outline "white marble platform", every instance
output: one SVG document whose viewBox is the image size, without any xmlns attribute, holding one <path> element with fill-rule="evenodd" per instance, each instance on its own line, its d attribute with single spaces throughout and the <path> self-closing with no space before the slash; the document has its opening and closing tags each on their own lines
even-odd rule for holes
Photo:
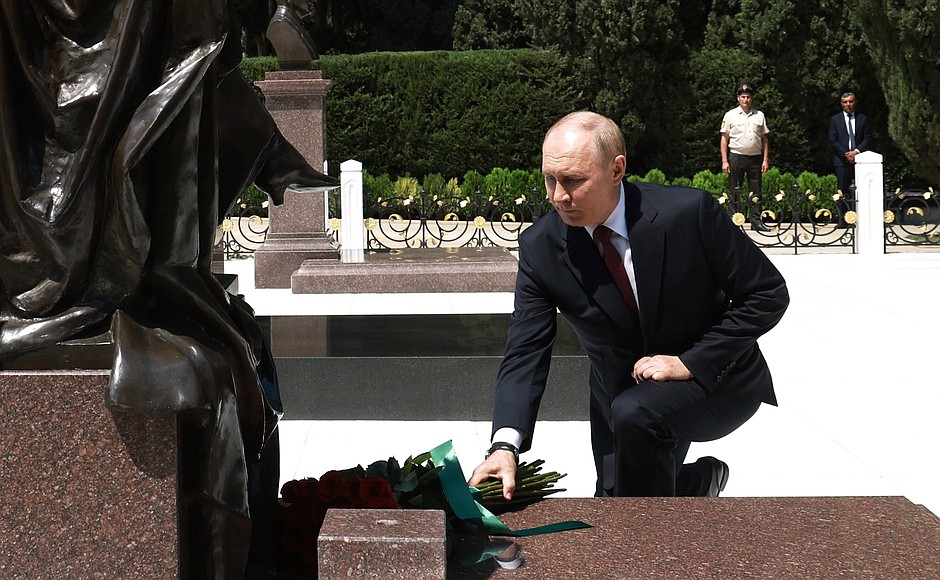
<svg viewBox="0 0 940 580">
<path fill-rule="evenodd" d="M 940 441 L 940 380 L 936 379 L 940 356 L 940 306 L 935 299 L 940 283 L 940 253 L 906 253 L 881 256 L 837 255 L 774 255 L 770 257 L 787 278 L 792 304 L 781 324 L 760 341 L 774 375 L 780 407 L 764 406 L 750 422 L 723 440 L 693 445 L 689 458 L 712 454 L 728 462 L 732 470 L 725 496 L 815 496 L 902 495 L 940 515 L 940 463 L 935 459 Z M 282 423 L 282 480 L 320 475 L 326 470 L 422 452 L 450 438 L 468 474 L 488 447 L 489 425 L 483 422 L 286 421 Z M 341 314 L 381 314 L 389 310 L 388 294 L 292 295 L 289 290 L 254 290 L 251 259 L 226 262 L 226 272 L 242 274 L 239 289 L 260 315 Z M 530 457 L 546 459 L 546 468 L 569 474 L 563 481 L 567 496 L 590 496 L 594 488 L 587 422 L 540 422 Z M 512 307 L 511 293 L 481 294 L 395 294 L 393 304 L 395 313 L 508 313 Z"/>
</svg>

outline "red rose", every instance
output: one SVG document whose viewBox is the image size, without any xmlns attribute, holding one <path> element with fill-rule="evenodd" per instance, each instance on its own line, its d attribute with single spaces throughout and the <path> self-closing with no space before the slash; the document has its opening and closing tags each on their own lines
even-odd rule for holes
<svg viewBox="0 0 940 580">
<path fill-rule="evenodd" d="M 318 489 L 319 483 L 316 478 L 307 478 L 302 480 L 293 480 L 285 483 L 281 490 L 281 497 L 288 503 L 296 503 L 318 497 Z"/>
<path fill-rule="evenodd" d="M 343 507 L 359 507 L 359 495 L 360 479 L 353 477 L 351 477 L 344 480 L 343 493 Z"/>
<path fill-rule="evenodd" d="M 393 491 L 391 485 L 386 479 L 380 477 L 364 478 L 360 483 L 358 493 L 359 499 L 367 503 L 373 500 L 382 499 L 393 499 Z"/>
<path fill-rule="evenodd" d="M 377 498 L 374 498 L 364 501 L 361 507 L 369 509 L 402 509 L 402 506 L 397 503 L 393 498 L 388 498 L 381 497 Z"/>
<path fill-rule="evenodd" d="M 330 505 L 334 504 L 339 498 L 343 497 L 345 489 L 345 484 L 344 479 L 340 473 L 335 471 L 329 471 L 320 478 L 317 490 L 317 494 L 320 501 L 325 504 Z"/>
</svg>

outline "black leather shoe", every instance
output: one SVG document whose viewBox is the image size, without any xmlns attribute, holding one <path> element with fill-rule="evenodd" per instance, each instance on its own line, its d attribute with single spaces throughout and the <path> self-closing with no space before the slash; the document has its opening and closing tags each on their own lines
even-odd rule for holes
<svg viewBox="0 0 940 580">
<path fill-rule="evenodd" d="M 750 224 L 752 230 L 763 232 L 770 232 L 771 228 L 767 227 L 763 222 L 759 221 L 751 221 Z"/>
<path fill-rule="evenodd" d="M 724 490 L 729 477 L 730 469 L 726 463 L 716 458 L 709 456 L 698 458 L 697 463 L 702 464 L 703 474 L 706 477 L 710 475 L 710 482 L 705 497 L 718 497 L 720 492 Z"/>
</svg>

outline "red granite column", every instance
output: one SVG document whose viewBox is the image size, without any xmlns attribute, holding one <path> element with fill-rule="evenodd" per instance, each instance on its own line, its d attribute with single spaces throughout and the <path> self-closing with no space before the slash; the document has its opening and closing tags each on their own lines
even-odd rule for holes
<svg viewBox="0 0 940 580">
<path fill-rule="evenodd" d="M 326 234 L 325 221 L 327 213 L 325 194 L 304 194 L 288 191 L 283 205 L 269 207 L 269 229 L 265 244 L 255 252 L 255 287 L 260 288 L 290 288 L 292 274 L 305 259 L 339 259 L 339 251 Z M 266 73 L 265 80 L 256 83 L 265 95 L 266 106 L 281 132 L 301 153 L 312 167 L 322 169 L 324 158 L 324 98 L 333 82 L 322 78 L 321 70 L 291 70 Z"/>
</svg>

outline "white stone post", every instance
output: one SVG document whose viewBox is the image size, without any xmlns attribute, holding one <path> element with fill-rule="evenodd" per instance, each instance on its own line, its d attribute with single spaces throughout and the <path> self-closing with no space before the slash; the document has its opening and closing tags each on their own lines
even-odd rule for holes
<svg viewBox="0 0 940 580">
<path fill-rule="evenodd" d="M 340 245 L 341 261 L 347 263 L 364 263 L 364 246 L 365 230 L 363 220 L 363 192 L 362 163 L 354 160 L 347 160 L 341 164 L 341 209 L 342 213 Z"/>
<path fill-rule="evenodd" d="M 881 255 L 885 254 L 884 229 L 884 181 L 883 158 L 881 154 L 871 151 L 865 151 L 857 155 L 855 159 L 856 163 L 855 174 L 857 208 L 858 220 L 856 230 L 858 253 L 866 255 Z"/>
<path fill-rule="evenodd" d="M 329 232 L 330 215 L 329 200 L 329 191 L 323 191 L 323 201 L 325 210 L 324 213 L 324 231 Z M 328 168 L 329 168 L 329 164 L 328 160 L 323 160 L 323 167 L 322 171 L 325 175 L 329 175 Z"/>
</svg>

